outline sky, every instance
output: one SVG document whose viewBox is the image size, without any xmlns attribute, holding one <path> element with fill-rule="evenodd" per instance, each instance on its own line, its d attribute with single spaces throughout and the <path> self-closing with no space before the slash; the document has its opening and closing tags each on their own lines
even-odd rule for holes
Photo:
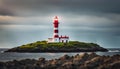
<svg viewBox="0 0 120 69">
<path fill-rule="evenodd" d="M 119 9 L 120 4 L 120 0 L 0 0 L 0 48 L 7 48 L 16 47 L 25 44 L 38 41 L 45 40 L 48 38 L 53 36 L 53 20 L 54 16 L 58 16 L 59 20 L 59 34 L 62 35 L 69 35 L 71 41 L 72 40 L 84 42 L 89 42 L 96 43 L 103 47 L 108 48 L 120 48 L 120 7 Z"/>
</svg>

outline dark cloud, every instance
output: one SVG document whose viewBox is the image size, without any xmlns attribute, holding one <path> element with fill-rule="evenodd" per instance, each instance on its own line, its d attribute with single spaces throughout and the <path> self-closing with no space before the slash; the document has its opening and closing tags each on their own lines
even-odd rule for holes
<svg viewBox="0 0 120 69">
<path fill-rule="evenodd" d="M 50 14 L 59 13 L 63 13 L 63 12 L 67 14 L 69 13 L 71 13 L 69 14 L 74 13 L 74 15 L 77 14 L 96 14 L 94 13 L 99 14 L 96 12 L 103 13 L 114 13 L 119 14 L 120 12 L 119 5 L 120 7 L 120 0 L 114 0 L 116 1 L 110 0 L 68 0 L 70 1 L 66 0 L 4 0 L 3 3 L 6 7 L 6 5 L 11 9 L 15 11 L 15 13 L 17 13 L 19 15 L 43 15 L 47 14 L 46 15 Z"/>
<path fill-rule="evenodd" d="M 10 16 L 14 16 L 13 12 L 8 9 L 4 8 L 1 8 L 0 6 L 0 15 L 5 15 Z"/>
</svg>

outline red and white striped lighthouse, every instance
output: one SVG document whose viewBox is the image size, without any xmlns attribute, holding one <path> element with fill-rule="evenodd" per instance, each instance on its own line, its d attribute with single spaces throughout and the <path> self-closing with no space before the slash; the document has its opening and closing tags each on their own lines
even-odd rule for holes
<svg viewBox="0 0 120 69">
<path fill-rule="evenodd" d="M 58 31 L 59 23 L 58 18 L 59 17 L 55 16 L 53 24 L 54 24 L 54 33 L 53 34 L 54 42 L 59 42 L 59 29 Z"/>
<path fill-rule="evenodd" d="M 65 36 L 67 35 L 63 36 L 61 36 L 63 35 L 59 36 L 59 31 L 58 27 L 59 29 L 59 24 L 58 17 L 56 15 L 53 22 L 54 27 L 54 31 L 53 36 L 52 38 L 48 38 L 48 43 L 59 42 L 65 43 L 69 42 L 69 36 Z"/>
</svg>

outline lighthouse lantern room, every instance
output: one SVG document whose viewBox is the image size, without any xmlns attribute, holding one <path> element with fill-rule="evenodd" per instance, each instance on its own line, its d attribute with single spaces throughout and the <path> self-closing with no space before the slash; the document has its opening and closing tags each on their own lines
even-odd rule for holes
<svg viewBox="0 0 120 69">
<path fill-rule="evenodd" d="M 59 36 L 59 28 L 58 30 L 59 26 L 59 23 L 58 18 L 59 17 L 55 16 L 53 24 L 54 25 L 54 29 L 53 38 L 48 38 L 48 43 L 57 42 L 61 42 L 65 43 L 69 42 L 69 36 L 65 36 L 67 35 L 63 36 L 61 36 L 63 35 Z"/>
</svg>

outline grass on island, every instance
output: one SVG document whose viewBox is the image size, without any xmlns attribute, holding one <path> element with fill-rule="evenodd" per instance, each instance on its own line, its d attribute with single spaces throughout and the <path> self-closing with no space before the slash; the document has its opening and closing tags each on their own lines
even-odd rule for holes
<svg viewBox="0 0 120 69">
<path fill-rule="evenodd" d="M 18 48 L 25 49 L 35 49 L 39 48 L 43 49 L 50 48 L 72 48 L 76 47 L 83 48 L 90 48 L 94 46 L 95 47 L 96 46 L 97 47 L 100 45 L 93 43 L 88 43 L 76 41 L 69 41 L 69 43 L 61 43 L 63 42 L 57 43 L 47 43 L 47 41 L 38 41 L 34 43 L 30 43 L 25 45 L 23 45 Z"/>
</svg>

